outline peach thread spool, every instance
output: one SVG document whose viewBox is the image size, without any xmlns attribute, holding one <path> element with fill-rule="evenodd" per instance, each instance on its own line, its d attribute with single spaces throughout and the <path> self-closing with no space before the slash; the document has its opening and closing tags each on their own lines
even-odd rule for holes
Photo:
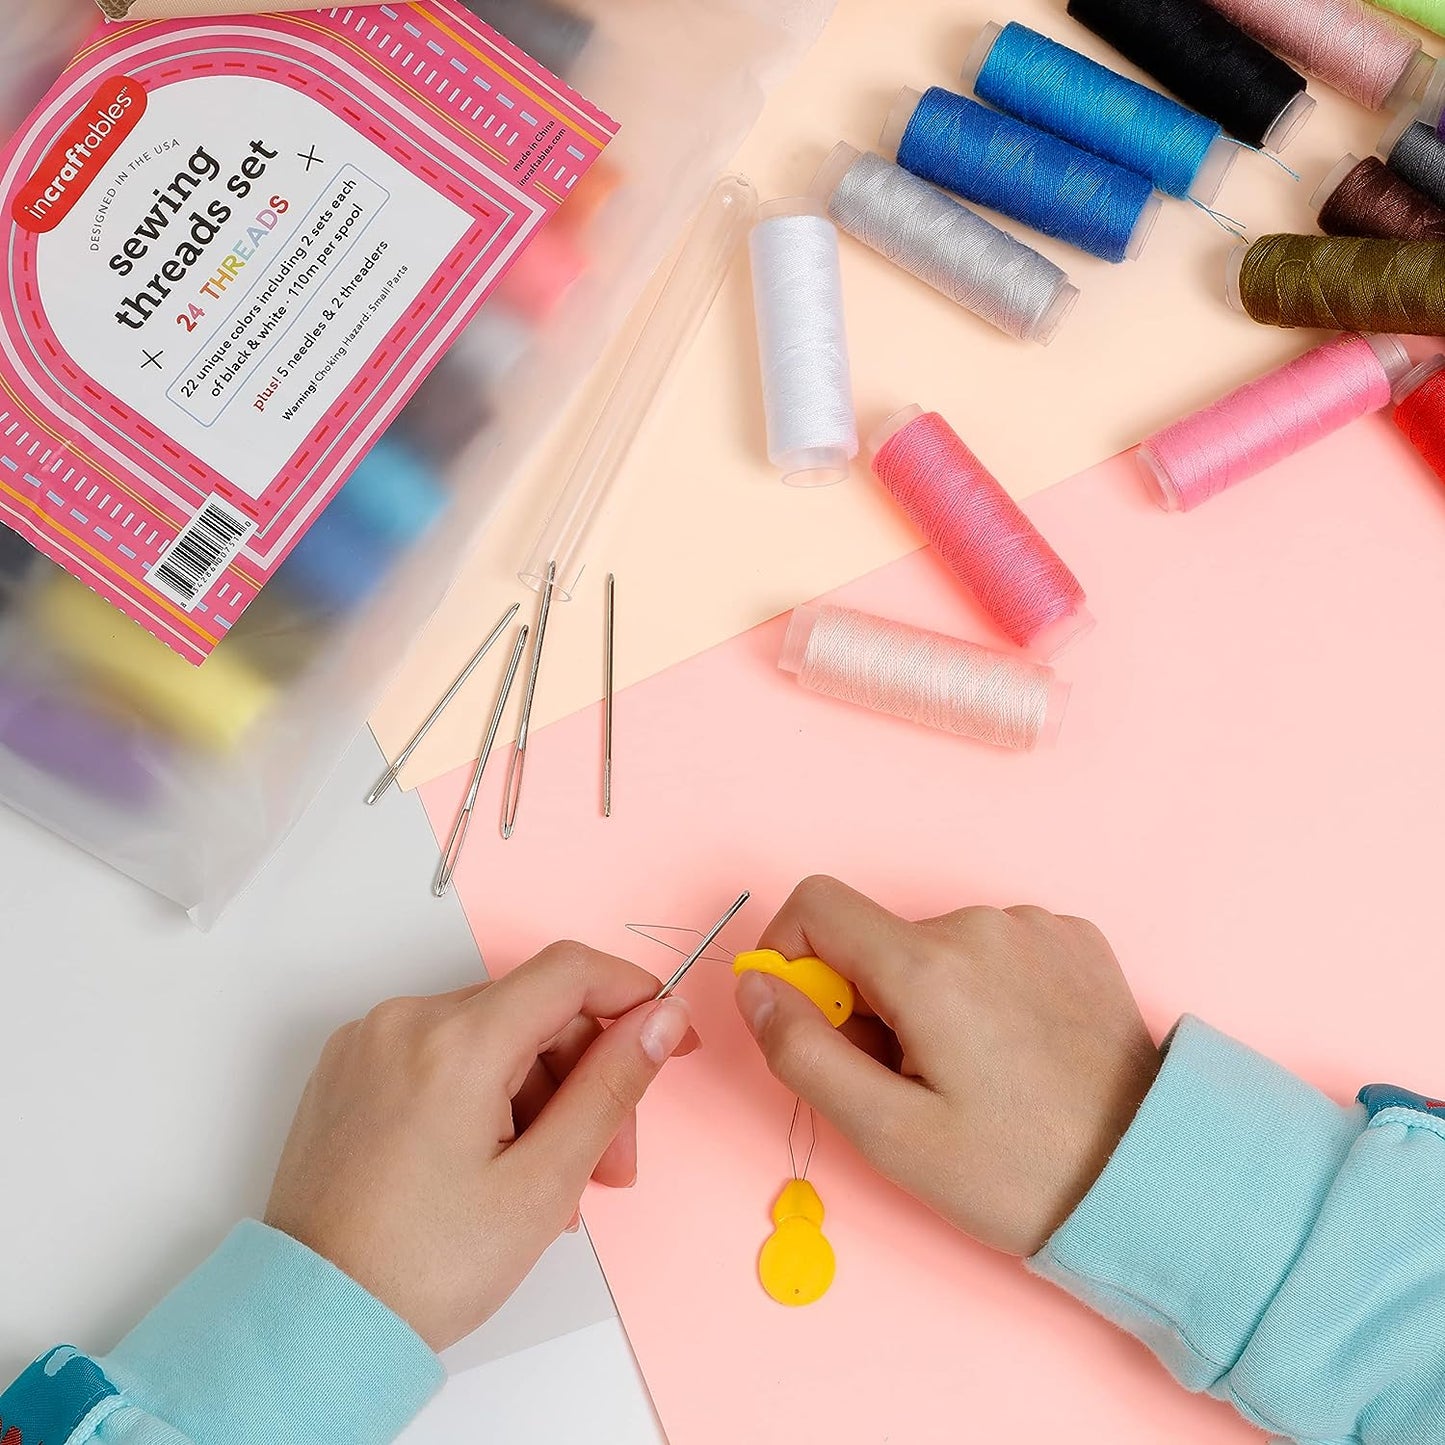
<svg viewBox="0 0 1445 1445">
<path fill-rule="evenodd" d="M 1409 358 L 1397 338 L 1350 335 L 1319 346 L 1154 435 L 1143 443 L 1136 456 L 1153 499 L 1166 511 L 1188 511 L 1242 481 L 1260 473 L 1358 419 L 1390 404 L 1392 384 L 1409 369 Z"/>
<path fill-rule="evenodd" d="M 1056 654 L 1092 626 L 1083 587 L 999 482 L 939 415 L 913 405 L 894 413 L 872 437 L 873 469 L 881 483 L 1006 637 L 1044 659 Z"/>
<path fill-rule="evenodd" d="M 824 605 L 798 607 L 790 620 L 778 666 L 810 691 L 930 728 L 1006 749 L 1029 751 L 1056 740 L 1069 695 L 1069 688 L 1045 665 L 948 636 L 844 608 Z"/>
</svg>

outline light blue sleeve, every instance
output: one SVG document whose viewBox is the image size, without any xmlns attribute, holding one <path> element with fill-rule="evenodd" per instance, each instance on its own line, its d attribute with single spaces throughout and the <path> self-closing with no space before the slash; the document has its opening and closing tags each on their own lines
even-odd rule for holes
<svg viewBox="0 0 1445 1445">
<path fill-rule="evenodd" d="M 295 1241 L 254 1221 L 239 1225 L 211 1258 L 171 1293 L 109 1355 L 93 1360 L 65 1345 L 42 1356 L 0 1398 L 0 1440 L 14 1445 L 263 1445 L 389 1445 L 439 1389 L 445 1374 L 437 1357 L 411 1329 L 341 1271 Z"/>
<path fill-rule="evenodd" d="M 1284 1439 L 1316 1445 L 1434 1445 L 1445 1440 L 1445 1104 L 1384 1086 L 1367 1087 L 1354 1107 L 1342 1108 L 1289 1073 L 1195 1019 L 1185 1018 L 1172 1035 L 1158 1080 L 1096 1185 L 1030 1266 L 1145 1342 L 1187 1388 L 1229 1400 L 1252 1422 Z"/>
</svg>

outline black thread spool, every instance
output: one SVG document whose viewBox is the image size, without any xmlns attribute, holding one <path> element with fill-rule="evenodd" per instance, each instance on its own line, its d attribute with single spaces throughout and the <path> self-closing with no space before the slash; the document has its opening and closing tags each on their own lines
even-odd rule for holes
<svg viewBox="0 0 1445 1445">
<path fill-rule="evenodd" d="M 1293 139 L 1315 108 L 1303 77 L 1202 0 L 1069 0 L 1067 12 L 1193 109 L 1215 121 L 1244 144 L 1280 151 Z"/>
</svg>

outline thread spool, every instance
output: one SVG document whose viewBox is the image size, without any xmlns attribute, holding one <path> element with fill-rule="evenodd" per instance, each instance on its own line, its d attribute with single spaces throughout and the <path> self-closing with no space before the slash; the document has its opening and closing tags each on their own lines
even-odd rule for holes
<svg viewBox="0 0 1445 1445">
<path fill-rule="evenodd" d="M 1445 356 L 1437 354 L 1409 371 L 1396 382 L 1393 417 L 1396 425 L 1439 478 L 1445 482 Z"/>
<path fill-rule="evenodd" d="M 1187 511 L 1337 431 L 1362 416 L 1389 405 L 1394 383 L 1411 368 L 1407 352 L 1394 336 L 1340 337 L 1241 387 L 1210 406 L 1151 436 L 1135 454 L 1154 500 L 1166 511 Z"/>
<path fill-rule="evenodd" d="M 40 557 L 39 551 L 5 523 L 0 522 L 0 613 L 5 610 Z"/>
<path fill-rule="evenodd" d="M 394 436 L 379 437 L 330 505 L 379 537 L 403 546 L 416 540 L 434 524 L 445 505 L 445 497 L 432 472 L 412 449 Z"/>
<path fill-rule="evenodd" d="M 92 680 L 99 690 L 121 699 L 171 737 L 205 750 L 224 753 L 234 750 L 269 707 L 273 693 L 268 684 L 223 643 L 200 667 L 194 667 L 70 576 L 58 574 L 41 586 L 33 600 L 33 616 L 41 632 Z"/>
<path fill-rule="evenodd" d="M 557 310 L 573 287 L 587 271 L 588 259 L 563 229 L 548 225 L 536 232 L 499 283 L 493 298 L 535 326 L 546 322 Z"/>
<path fill-rule="evenodd" d="M 1419 118 L 1419 111 L 1405 110 L 1382 134 L 1378 152 L 1392 172 L 1415 190 L 1437 205 L 1445 207 L 1445 141 L 1434 127 Z"/>
<path fill-rule="evenodd" d="M 910 87 L 901 90 L 885 123 L 880 144 L 884 154 L 915 175 L 1113 263 L 1140 256 L 1163 205 L 1147 179 L 1013 118 L 990 110 L 963 96 L 935 87 L 921 95 Z"/>
<path fill-rule="evenodd" d="M 1214 7 L 1240 28 L 1288 62 L 1372 110 L 1395 106 L 1420 95 L 1434 62 L 1422 53 L 1421 42 L 1359 0 L 1210 0 Z"/>
<path fill-rule="evenodd" d="M 107 716 L 77 700 L 13 675 L 0 677 L 0 748 L 87 796 L 137 811 L 152 803 L 158 791 L 163 754 L 158 738 L 119 718 Z"/>
<path fill-rule="evenodd" d="M 1349 153 L 1327 175 L 1313 197 L 1312 205 L 1319 210 L 1319 228 L 1328 235 L 1359 236 L 1417 241 L 1445 239 L 1445 212 L 1374 157 L 1360 159 Z"/>
<path fill-rule="evenodd" d="M 838 143 L 818 172 L 811 191 L 842 230 L 945 296 L 1010 336 L 1048 345 L 1078 300 L 1079 291 L 1058 266 L 928 183 L 877 155 L 863 154 L 847 143 Z"/>
<path fill-rule="evenodd" d="M 588 18 L 550 0 L 461 0 L 466 8 L 556 75 L 566 77 L 572 72 L 591 38 L 594 26 Z"/>
<path fill-rule="evenodd" d="M 940 415 L 913 405 L 892 415 L 871 439 L 874 472 L 886 489 L 1007 638 L 1041 657 L 1051 657 L 1093 625 L 1082 586 L 1012 498 Z"/>
<path fill-rule="evenodd" d="M 1445 248 L 1435 243 L 1369 238 L 1272 235 L 1233 248 L 1226 263 L 1225 292 L 1229 304 L 1262 324 L 1349 332 L 1436 335 L 1445 334 Z"/>
<path fill-rule="evenodd" d="M 446 354 L 422 382 L 395 421 L 393 431 L 439 468 L 448 466 L 463 453 L 491 418 L 493 406 L 488 387 L 454 350 Z"/>
<path fill-rule="evenodd" d="M 375 533 L 347 511 L 339 495 L 317 517 L 283 562 L 271 584 L 301 605 L 329 618 L 359 608 L 378 588 L 393 564 L 397 547 L 387 539 Z"/>
<path fill-rule="evenodd" d="M 1158 82 L 1191 109 L 1218 122 L 1230 134 L 1246 144 L 1281 152 L 1297 135 L 1315 109 L 1304 78 L 1203 0 L 1068 0 L 1068 13 Z"/>
<path fill-rule="evenodd" d="M 1376 7 L 1390 12 L 1403 19 L 1445 36 L 1445 0 L 1370 0 Z"/>
<path fill-rule="evenodd" d="M 937 730 L 1003 748 L 1025 752 L 1056 741 L 1070 690 L 1047 666 L 958 639 L 848 609 L 825 605 L 800 607 L 792 614 L 780 659 L 780 669 L 796 675 L 800 685 L 816 693 Z"/>
<path fill-rule="evenodd" d="M 1204 206 L 1213 205 L 1239 151 L 1224 135 L 1221 125 L 1015 21 L 1002 28 L 992 21 L 983 28 L 965 64 L 961 79 L 983 102 L 1148 178 L 1157 190 L 1179 198 L 1192 198 Z"/>
<path fill-rule="evenodd" d="M 837 230 L 813 198 L 793 198 L 761 206 L 749 241 L 768 437 L 768 454 L 789 485 L 830 485 L 843 479 L 858 448 L 844 317 Z"/>
<path fill-rule="evenodd" d="M 567 196 L 565 203 L 559 210 L 554 222 L 574 235 L 580 235 L 595 225 L 621 187 L 623 173 L 604 159 L 599 159 L 586 171 Z"/>
</svg>

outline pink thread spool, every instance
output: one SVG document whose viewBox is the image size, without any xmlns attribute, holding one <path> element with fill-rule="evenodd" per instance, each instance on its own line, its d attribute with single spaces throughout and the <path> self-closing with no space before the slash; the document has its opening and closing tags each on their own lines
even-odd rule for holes
<svg viewBox="0 0 1445 1445">
<path fill-rule="evenodd" d="M 1135 453 L 1152 497 L 1166 511 L 1186 511 L 1310 446 L 1353 421 L 1390 404 L 1393 385 L 1411 366 L 1404 348 L 1396 337 L 1349 335 L 1321 345 L 1282 367 L 1242 386 L 1219 401 L 1153 435 Z"/>
<path fill-rule="evenodd" d="M 1422 52 L 1421 42 L 1360 0 L 1210 0 L 1213 7 L 1277 55 L 1372 110 L 1396 107 L 1418 96 L 1432 74 L 1434 61 Z"/>
<path fill-rule="evenodd" d="M 531 323 L 540 324 L 548 319 L 588 269 L 587 257 L 560 227 L 546 226 L 536 234 L 498 285 L 495 297 Z"/>
<path fill-rule="evenodd" d="M 1025 752 L 1056 741 L 1071 689 L 1047 666 L 959 639 L 848 609 L 825 605 L 798 607 L 791 618 L 778 666 L 796 675 L 800 685 L 816 693 L 935 729 L 1003 748 Z"/>
<path fill-rule="evenodd" d="M 1093 625 L 1081 584 L 995 478 L 939 415 L 912 405 L 891 415 L 870 440 L 875 475 L 1007 638 L 1042 658 L 1051 657 Z"/>
</svg>

